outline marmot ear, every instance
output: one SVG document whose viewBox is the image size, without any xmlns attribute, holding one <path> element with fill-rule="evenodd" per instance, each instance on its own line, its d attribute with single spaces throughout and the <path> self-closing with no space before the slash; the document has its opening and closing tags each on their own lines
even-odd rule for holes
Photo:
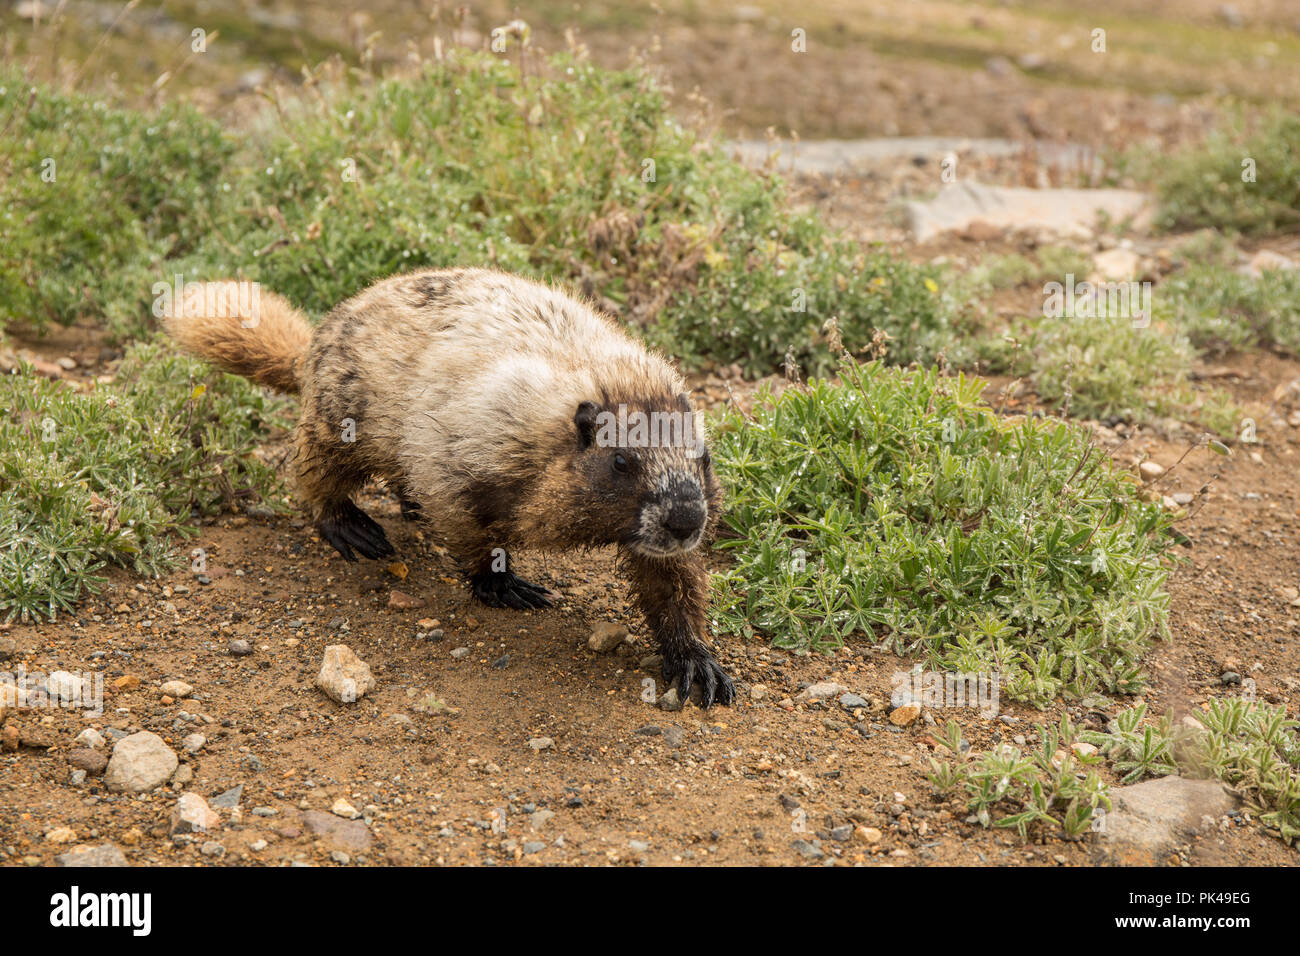
<svg viewBox="0 0 1300 956">
<path fill-rule="evenodd" d="M 586 449 L 595 441 L 597 418 L 599 411 L 598 405 L 590 401 L 584 401 L 578 407 L 574 417 L 574 422 L 578 431 L 579 445 L 580 449 Z"/>
</svg>

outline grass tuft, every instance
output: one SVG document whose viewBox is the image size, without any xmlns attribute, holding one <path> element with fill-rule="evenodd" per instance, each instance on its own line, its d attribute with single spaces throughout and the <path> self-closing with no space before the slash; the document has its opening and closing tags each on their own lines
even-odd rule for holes
<svg viewBox="0 0 1300 956">
<path fill-rule="evenodd" d="M 0 461 L 0 558 L 0 618 L 38 620 L 54 617 L 103 584 L 102 570 L 111 563 L 151 576 L 175 566 L 174 539 L 193 535 L 192 517 L 213 513 L 223 506 L 259 501 L 279 488 L 274 469 L 253 453 L 274 426 L 283 425 L 282 404 L 241 379 L 215 372 L 196 360 L 178 356 L 155 344 L 137 344 L 131 348 L 116 373 L 119 384 L 99 385 L 85 394 L 32 374 L 29 366 L 0 379 L 0 402 L 10 411 L 0 422 L 0 441 L 7 451 Z"/>
<path fill-rule="evenodd" d="M 1169 520 L 1157 506 L 1142 503 L 1134 479 L 1116 470 L 1083 428 L 1052 420 L 1002 421 L 980 398 L 982 382 L 928 371 L 902 372 L 876 364 L 848 363 L 838 383 L 819 381 L 761 398 L 752 423 L 731 412 L 718 431 L 716 457 L 728 491 L 726 520 L 734 537 L 719 543 L 736 561 L 716 582 L 716 622 L 724 632 L 769 634 L 778 646 L 828 649 L 853 638 L 885 643 L 900 652 L 923 648 L 938 668 L 969 673 L 1000 673 L 1002 689 L 1013 697 L 1043 704 L 1063 691 L 1079 697 L 1099 689 L 1135 694 L 1144 686 L 1139 661 L 1151 638 L 1167 632 L 1166 570 L 1161 561 Z"/>
</svg>

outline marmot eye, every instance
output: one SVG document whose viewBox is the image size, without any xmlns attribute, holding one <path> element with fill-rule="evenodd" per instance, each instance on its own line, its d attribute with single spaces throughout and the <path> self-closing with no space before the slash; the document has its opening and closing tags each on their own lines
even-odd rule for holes
<svg viewBox="0 0 1300 956">
<path fill-rule="evenodd" d="M 627 459 L 622 453 L 618 453 L 614 456 L 613 463 L 614 469 L 619 472 L 626 473 L 631 468 Z"/>
</svg>

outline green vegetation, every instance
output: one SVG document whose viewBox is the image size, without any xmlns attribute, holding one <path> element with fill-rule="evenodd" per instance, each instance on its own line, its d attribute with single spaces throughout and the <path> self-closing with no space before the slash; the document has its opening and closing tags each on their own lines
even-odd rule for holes
<svg viewBox="0 0 1300 956">
<path fill-rule="evenodd" d="M 751 372 L 770 373 L 792 349 L 795 360 L 815 370 L 827 368 L 831 360 L 818 332 L 835 315 L 851 345 L 864 347 L 878 328 L 892 335 L 899 358 L 934 356 L 947 325 L 947 305 L 934 278 L 937 273 L 836 238 L 810 215 L 792 213 L 780 181 L 743 168 L 669 116 L 664 93 L 647 71 L 602 71 L 575 57 L 523 58 L 523 68 L 492 57 L 466 54 L 428 65 L 411 80 L 371 82 L 351 76 L 323 85 L 320 96 L 280 107 L 279 120 L 230 173 L 238 205 L 225 229 L 207 241 L 190 272 L 251 277 L 318 314 L 385 273 L 425 266 L 485 265 L 575 284 L 688 366 L 739 363 Z"/>
<path fill-rule="evenodd" d="M 1225 266 L 1209 264 L 1191 266 L 1167 279 L 1160 288 L 1156 315 L 1163 315 L 1200 350 L 1211 353 L 1252 348 L 1268 348 L 1300 355 L 1300 270 L 1264 271 L 1257 279 Z"/>
<path fill-rule="evenodd" d="M 150 575 L 174 566 L 172 537 L 192 534 L 191 515 L 212 513 L 236 502 L 258 501 L 279 487 L 274 469 L 254 455 L 255 448 L 281 420 L 281 404 L 241 379 L 217 373 L 196 360 L 179 357 L 152 343 L 133 346 L 118 371 L 119 384 L 97 386 L 86 394 L 33 375 L 30 370 L 0 378 L 0 403 L 9 411 L 0 421 L 0 442 L 6 450 L 0 462 L 0 582 L 0 618 L 50 619 L 103 582 L 98 572 L 110 562 Z"/>
<path fill-rule="evenodd" d="M 939 669 L 1001 673 L 1004 693 L 1042 705 L 1062 692 L 1078 696 L 1097 690 L 1136 692 L 1143 686 L 1139 661 L 1151 638 L 1165 633 L 1168 599 L 1162 562 L 1169 519 L 1155 506 L 1138 501 L 1136 483 L 1090 443 L 1086 430 L 1054 420 L 1007 421 L 979 400 L 982 382 L 928 371 L 902 372 L 878 364 L 844 364 L 838 385 L 821 380 L 760 401 L 754 422 L 730 413 L 718 431 L 715 457 L 728 485 L 726 521 L 736 537 L 720 542 L 736 563 L 716 580 L 715 611 L 720 629 L 732 632 L 762 631 L 781 646 L 827 648 L 854 637 L 886 643 L 900 652 L 920 647 Z"/>
<path fill-rule="evenodd" d="M 1293 233 L 1300 229 L 1300 116 L 1279 110 L 1269 114 L 1253 133 L 1246 133 L 1241 122 L 1210 136 L 1205 144 L 1172 156 L 1148 155 L 1137 161 L 1157 183 L 1160 205 L 1157 224 L 1167 230 L 1186 229 L 1206 226 L 1256 235 Z"/>
<path fill-rule="evenodd" d="M 941 762 L 931 757 L 929 778 L 939 795 L 958 795 L 979 823 L 986 827 L 1015 828 L 1024 839 L 1029 829 L 1058 828 L 1066 838 L 1078 839 L 1090 831 L 1095 810 L 1110 808 L 1109 789 L 1092 766 L 1099 758 L 1082 756 L 1069 749 L 1077 734 L 1068 717 L 1063 717 L 1059 728 L 1036 724 L 1040 745 L 1025 754 L 1017 747 L 1006 743 L 974 760 L 965 752 L 959 725 L 950 720 L 939 742 L 961 759 L 957 762 Z"/>
<path fill-rule="evenodd" d="M 1143 724 L 1147 706 L 1142 703 L 1119 714 L 1105 733 L 1083 733 L 1082 738 L 1099 746 L 1128 784 L 1146 777 L 1174 774 L 1217 778 L 1239 793 L 1264 825 L 1273 829 L 1289 845 L 1300 836 L 1300 745 L 1295 732 L 1300 723 L 1287 717 L 1285 705 L 1272 705 L 1236 698 L 1212 698 L 1207 710 L 1196 716 L 1202 728 L 1174 728 L 1168 714 L 1154 724 Z"/>
<path fill-rule="evenodd" d="M 0 317 L 37 324 L 102 314 L 114 332 L 135 332 L 147 325 L 147 305 L 154 282 L 236 276 L 257 280 L 317 315 L 382 276 L 419 267 L 479 264 L 574 284 L 688 366 L 739 363 L 752 372 L 771 372 L 787 355 L 814 372 L 832 363 L 819 330 L 833 316 L 853 348 L 865 348 L 878 328 L 890 334 L 897 358 L 933 358 L 947 337 L 951 304 L 939 291 L 938 272 L 842 240 L 809 215 L 792 213 L 779 179 L 751 172 L 669 116 L 664 93 L 647 70 L 604 71 L 568 54 L 513 63 L 488 55 L 464 54 L 428 64 L 412 79 L 375 81 L 361 74 L 323 72 L 301 100 L 280 103 L 255 135 L 240 143 L 185 109 L 147 115 L 27 87 L 10 73 L 4 95 L 17 135 L 4 141 L 5 199 L 17 241 L 5 247 Z M 41 181 L 41 160 L 58 157 L 56 182 Z"/>
<path fill-rule="evenodd" d="M 142 329 L 153 283 L 166 278 L 162 260 L 187 253 L 207 225 L 209 211 L 220 197 L 220 177 L 232 148 L 217 126 L 188 107 L 167 107 L 154 114 L 111 108 L 87 96 L 68 95 L 27 84 L 17 70 L 0 66 L 0 232 L 0 326 L 21 322 L 41 330 L 52 321 L 68 323 L 86 315 L 119 333 Z"/>
<path fill-rule="evenodd" d="M 1174 405 L 1173 394 L 1184 387 L 1194 354 L 1186 338 L 1155 327 L 1135 328 L 1129 317 L 1065 318 L 1042 318 L 1029 331 L 1029 364 L 1038 396 L 1057 407 L 1067 407 L 1078 417 L 1148 421 L 1156 414 L 1169 414 Z"/>
<path fill-rule="evenodd" d="M 989 255 L 973 266 L 961 278 L 961 282 L 972 297 L 984 296 L 990 291 L 1029 285 L 1040 285 L 1049 281 L 1062 282 L 1067 275 L 1072 275 L 1078 280 L 1083 280 L 1092 270 L 1092 259 L 1086 252 L 1067 246 L 1053 245 L 1040 248 L 1031 256 L 1014 253 Z"/>
</svg>

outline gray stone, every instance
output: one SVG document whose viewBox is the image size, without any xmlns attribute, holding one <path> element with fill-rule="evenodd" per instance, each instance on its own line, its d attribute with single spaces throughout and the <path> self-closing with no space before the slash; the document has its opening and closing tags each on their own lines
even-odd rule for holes
<svg viewBox="0 0 1300 956">
<path fill-rule="evenodd" d="M 232 809 L 238 806 L 240 802 L 244 788 L 244 784 L 240 784 L 235 787 L 228 789 L 210 801 L 210 806 L 215 809 Z"/>
<path fill-rule="evenodd" d="M 657 705 L 661 710 L 673 712 L 682 710 L 683 704 L 678 695 L 676 687 L 672 687 L 658 697 Z"/>
<path fill-rule="evenodd" d="M 1047 230 L 1062 236 L 1090 236 L 1100 214 L 1105 214 L 1114 223 L 1147 218 L 1150 208 L 1150 197 L 1140 192 L 1116 189 L 1038 189 L 994 186 L 965 181 L 947 185 L 929 202 L 912 201 L 904 204 L 909 227 L 917 241 L 925 241 L 943 232 L 962 230 L 977 222 L 1002 230 Z"/>
<path fill-rule="evenodd" d="M 303 814 L 303 822 L 314 835 L 332 848 L 354 853 L 369 849 L 373 843 L 373 836 L 362 820 L 345 820 L 330 813 L 313 810 Z"/>
<path fill-rule="evenodd" d="M 154 733 L 143 731 L 131 735 L 121 740 L 115 745 L 112 757 L 108 764 L 105 781 L 109 789 L 122 792 L 143 793 L 154 789 L 169 780 L 178 767 L 179 761 L 176 754 Z"/>
<path fill-rule="evenodd" d="M 530 819 L 531 826 L 534 830 L 541 829 L 548 822 L 556 816 L 555 812 L 548 809 L 539 809 L 531 814 Z"/>
<path fill-rule="evenodd" d="M 1217 819 L 1235 808 L 1237 799 L 1216 780 L 1191 780 L 1177 776 L 1167 776 L 1111 790 L 1112 810 L 1102 818 L 1099 831 L 1106 843 L 1116 850 L 1132 850 L 1157 857 L 1192 835 L 1200 828 L 1204 817 Z"/>
<path fill-rule="evenodd" d="M 121 850 L 113 844 L 103 844 L 95 847 L 84 846 L 75 848 L 66 853 L 56 856 L 55 861 L 59 867 L 125 867 L 130 865 Z"/>
<path fill-rule="evenodd" d="M 800 839 L 796 839 L 792 844 L 795 850 L 806 859 L 819 859 L 825 856 L 823 851 L 813 843 Z"/>
</svg>

